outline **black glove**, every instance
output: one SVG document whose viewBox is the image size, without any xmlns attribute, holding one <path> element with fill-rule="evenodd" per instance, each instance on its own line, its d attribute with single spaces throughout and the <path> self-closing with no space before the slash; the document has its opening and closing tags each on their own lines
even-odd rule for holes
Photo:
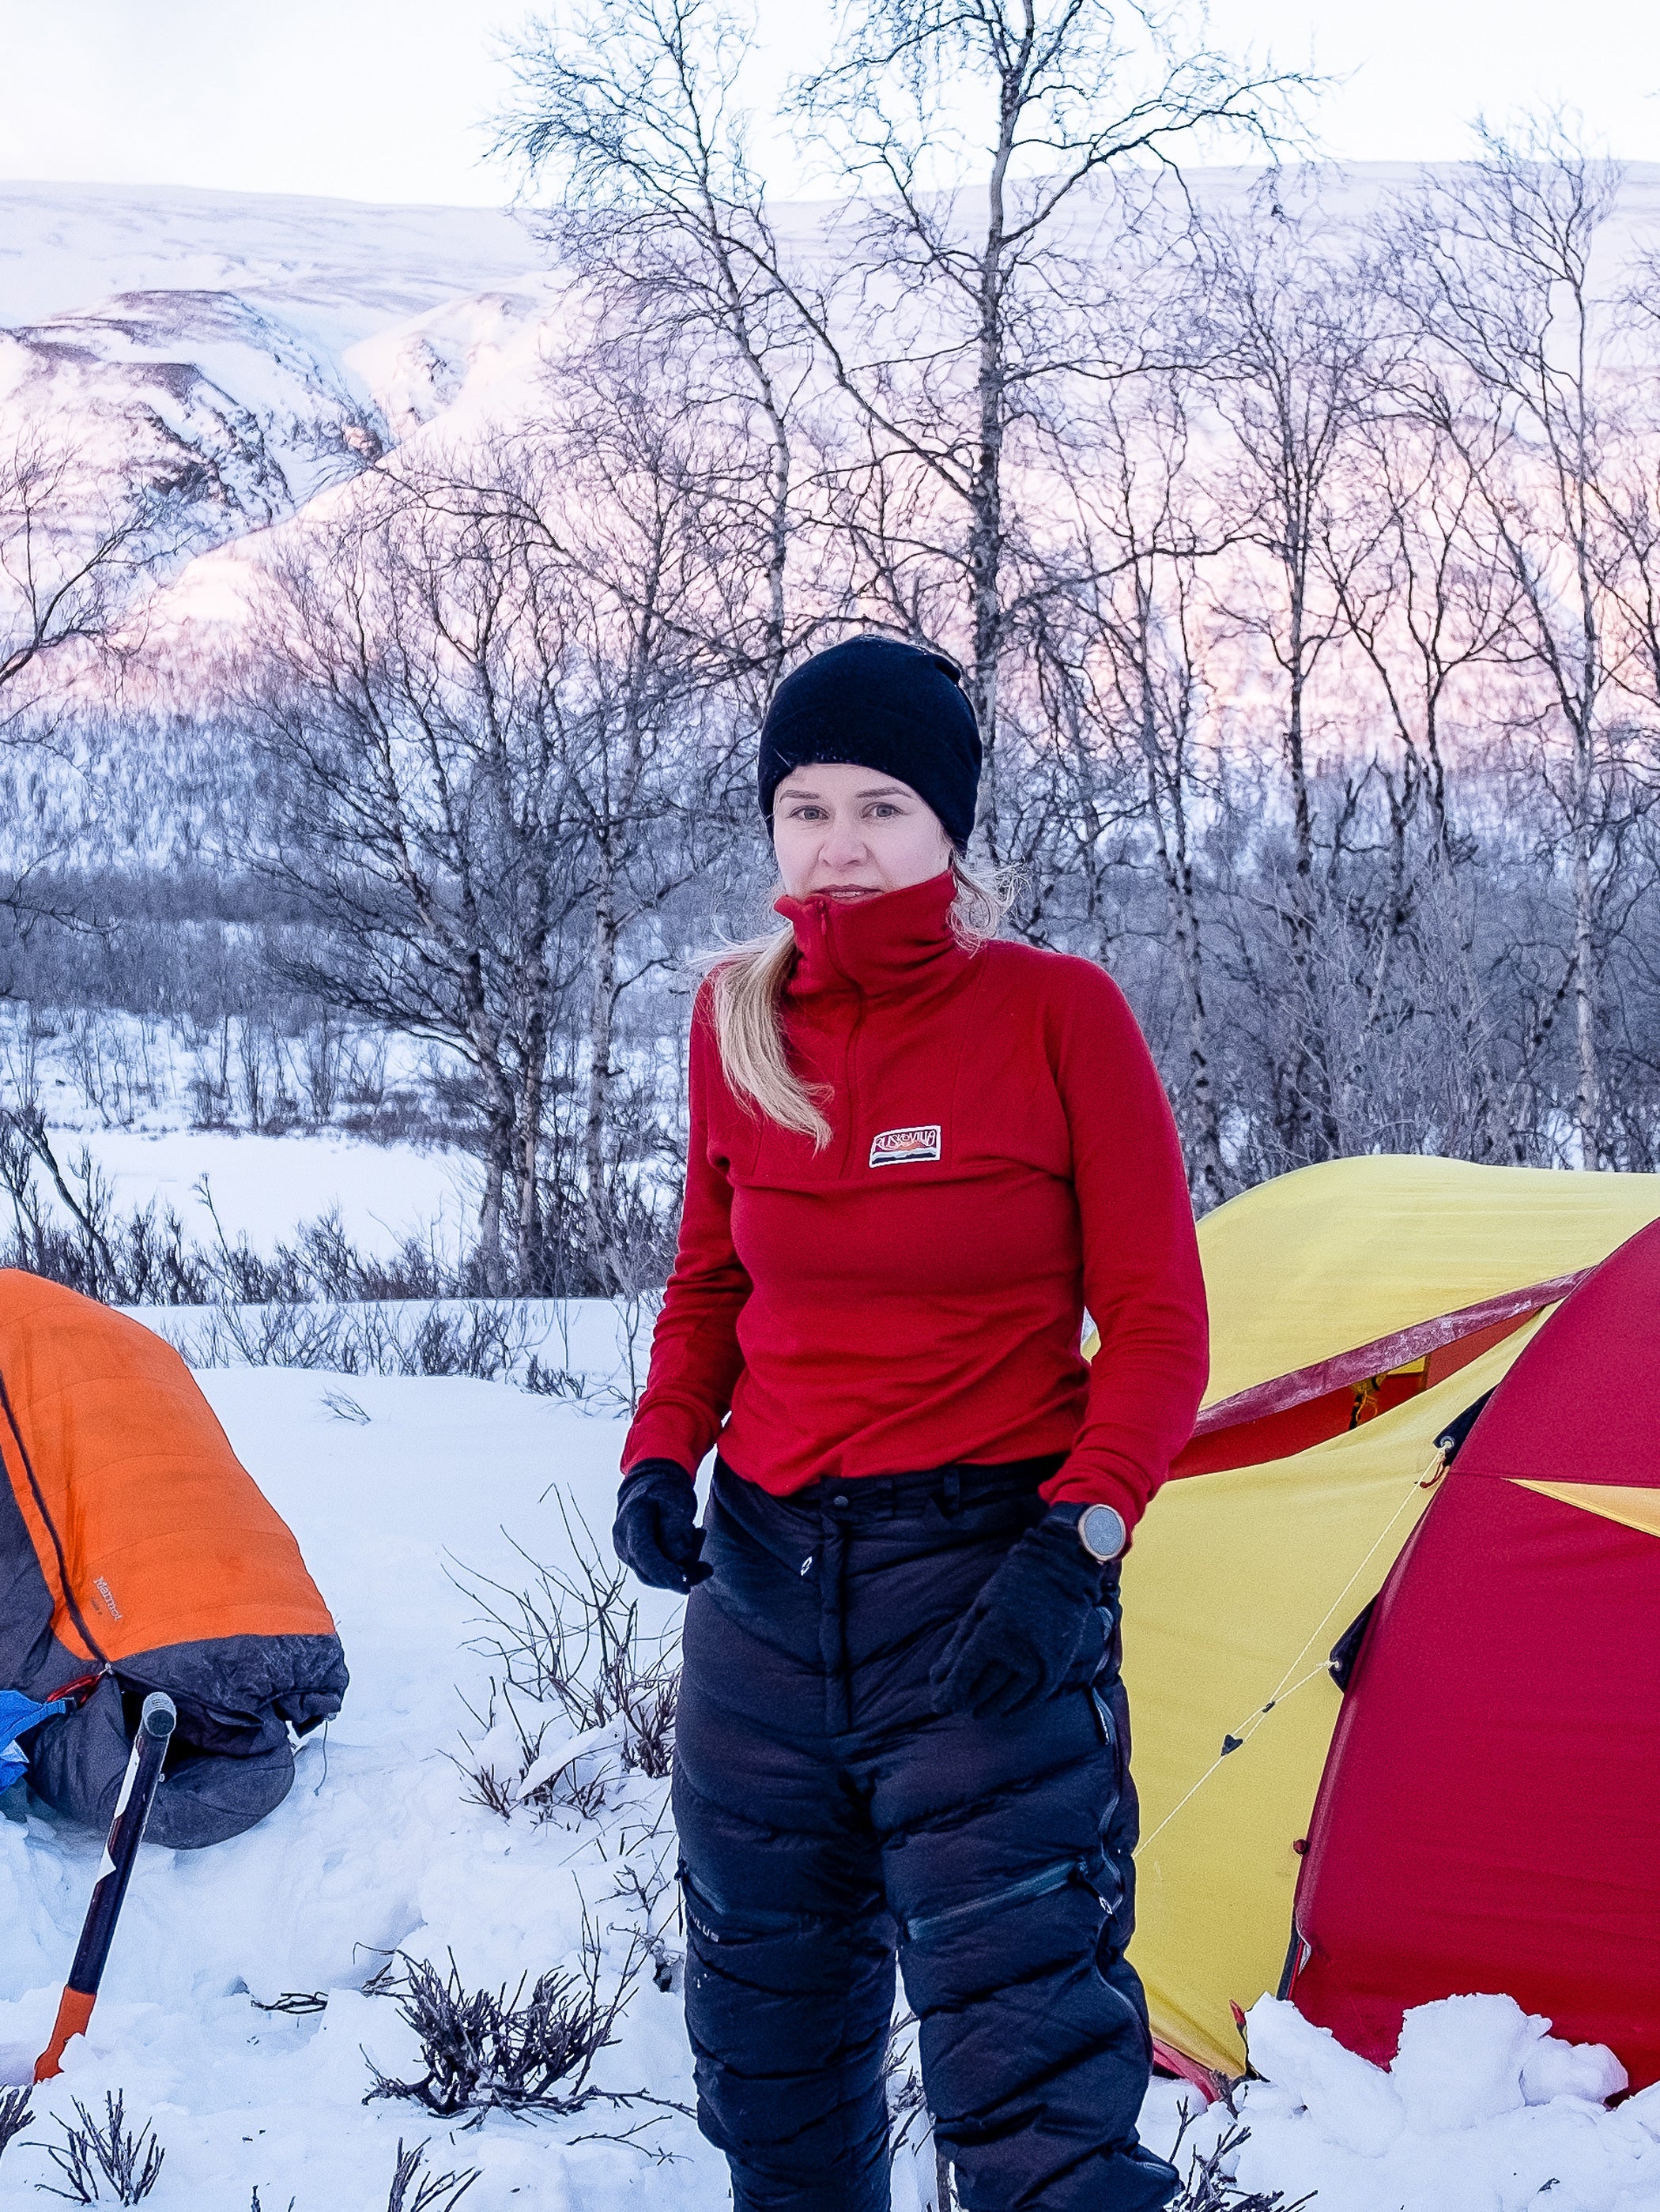
<svg viewBox="0 0 1660 2212">
<path fill-rule="evenodd" d="M 994 1571 L 954 1632 L 929 1677 L 936 1710 L 964 1711 L 978 1716 L 1008 1716 L 1061 1688 L 1076 1662 L 1086 1635 L 1101 1642 L 1102 1567 L 1079 1540 L 1079 1506 L 1062 1504 L 1021 1537 Z"/>
<path fill-rule="evenodd" d="M 693 1477 L 679 1464 L 660 1458 L 638 1462 L 623 1477 L 611 1539 L 616 1554 L 648 1586 L 685 1593 L 714 1571 L 700 1559 L 704 1532 L 696 1524 L 696 1498 Z"/>
</svg>

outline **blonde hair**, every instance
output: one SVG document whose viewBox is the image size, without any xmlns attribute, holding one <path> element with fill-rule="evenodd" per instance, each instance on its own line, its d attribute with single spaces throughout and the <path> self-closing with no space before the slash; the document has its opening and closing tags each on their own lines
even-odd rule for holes
<svg viewBox="0 0 1660 2212">
<path fill-rule="evenodd" d="M 805 1084 L 789 1064 L 781 1021 L 781 999 L 795 963 L 794 929 L 787 924 L 781 931 L 721 949 L 709 958 L 709 975 L 714 1024 L 723 1072 L 734 1094 L 781 1127 L 812 1138 L 815 1151 L 824 1150 L 833 1133 L 820 1104 L 830 1097 L 826 1086 Z M 948 913 L 949 926 L 958 944 L 971 953 L 996 935 L 1015 896 L 1008 876 L 983 878 L 953 852 L 950 865 L 957 891 Z"/>
</svg>

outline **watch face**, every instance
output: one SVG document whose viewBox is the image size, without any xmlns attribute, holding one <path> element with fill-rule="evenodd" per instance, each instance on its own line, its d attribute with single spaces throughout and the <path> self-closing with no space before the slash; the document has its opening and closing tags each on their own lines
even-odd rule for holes
<svg viewBox="0 0 1660 2212">
<path fill-rule="evenodd" d="M 1097 1504 L 1088 1508 L 1081 1517 L 1079 1525 L 1079 1534 L 1087 1549 L 1104 1562 L 1115 1558 L 1122 1547 L 1125 1534 L 1122 1518 L 1113 1508 Z"/>
</svg>

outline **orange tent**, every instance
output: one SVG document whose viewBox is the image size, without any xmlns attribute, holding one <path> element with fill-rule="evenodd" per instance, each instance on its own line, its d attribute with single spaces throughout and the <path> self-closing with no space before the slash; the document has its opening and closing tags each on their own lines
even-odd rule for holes
<svg viewBox="0 0 1660 2212">
<path fill-rule="evenodd" d="M 339 1710 L 348 1677 L 334 1624 L 287 1528 L 237 1460 L 222 1428 L 178 1352 L 143 1326 L 74 1292 L 15 1269 L 0 1273 L 0 1684 L 46 1703 L 70 1684 L 93 1683 L 75 1710 L 40 1727 L 27 1741 L 32 1787 L 58 1810 L 94 1827 L 108 1823 L 125 1771 L 137 1706 L 149 1691 L 167 1691 L 179 1710 L 176 1745 L 149 1827 L 152 1839 L 179 1848 L 208 1844 L 250 1826 L 283 1797 L 293 1778 L 292 1741 Z"/>
</svg>

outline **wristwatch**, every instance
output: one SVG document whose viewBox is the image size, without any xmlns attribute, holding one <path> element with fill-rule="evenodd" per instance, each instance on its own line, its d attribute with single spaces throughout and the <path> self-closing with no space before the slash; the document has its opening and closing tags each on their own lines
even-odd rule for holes
<svg viewBox="0 0 1660 2212">
<path fill-rule="evenodd" d="M 1103 1565 L 1118 1559 L 1127 1540 L 1127 1529 L 1120 1514 L 1111 1506 L 1098 1503 L 1083 1508 L 1077 1523 L 1079 1540 L 1086 1552 Z"/>
</svg>

